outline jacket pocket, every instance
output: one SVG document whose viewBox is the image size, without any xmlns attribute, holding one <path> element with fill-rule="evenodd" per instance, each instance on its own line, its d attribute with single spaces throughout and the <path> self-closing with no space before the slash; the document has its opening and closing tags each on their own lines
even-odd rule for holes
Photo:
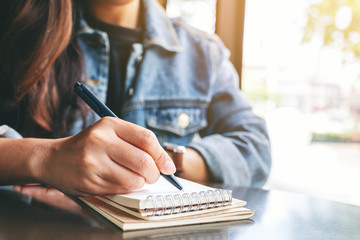
<svg viewBox="0 0 360 240">
<path fill-rule="evenodd" d="M 179 107 L 173 108 L 152 108 L 146 110 L 146 123 L 151 129 L 169 132 L 175 134 L 179 136 L 185 136 L 197 133 L 200 130 L 207 126 L 206 113 L 206 108 L 185 108 Z"/>
</svg>

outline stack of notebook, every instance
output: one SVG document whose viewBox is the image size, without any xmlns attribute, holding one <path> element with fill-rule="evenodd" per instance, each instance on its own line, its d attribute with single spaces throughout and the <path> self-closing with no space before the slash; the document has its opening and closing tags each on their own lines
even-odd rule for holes
<svg viewBox="0 0 360 240">
<path fill-rule="evenodd" d="M 244 207 L 247 202 L 233 198 L 230 190 L 213 188 L 179 178 L 178 179 L 184 187 L 182 191 L 178 190 L 163 178 L 161 176 L 155 184 L 147 185 L 136 191 L 126 194 L 90 197 L 84 197 L 79 199 L 104 217 L 119 227 L 124 231 L 143 229 L 148 229 L 186 225 L 230 221 L 248 219 L 253 216 L 255 212 Z"/>
</svg>

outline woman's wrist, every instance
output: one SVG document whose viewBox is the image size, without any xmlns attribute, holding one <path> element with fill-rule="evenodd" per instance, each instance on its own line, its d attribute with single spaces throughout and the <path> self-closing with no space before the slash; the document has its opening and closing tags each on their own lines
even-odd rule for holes
<svg viewBox="0 0 360 240">
<path fill-rule="evenodd" d="M 191 148 L 186 148 L 186 153 L 184 153 L 183 158 L 182 166 L 183 170 L 182 171 L 178 176 L 184 178 L 197 182 L 205 182 L 209 181 L 209 175 L 207 166 L 204 159 L 203 158 L 197 151 Z"/>
<path fill-rule="evenodd" d="M 44 166 L 44 164 L 46 160 L 46 155 L 48 144 L 49 146 L 48 140 L 40 139 L 34 139 L 28 138 L 30 139 L 24 139 L 24 141 L 28 141 L 25 143 L 29 148 L 30 146 L 28 159 L 27 163 L 28 165 L 27 167 L 32 181 L 41 183 L 43 182 L 42 178 L 42 174 Z"/>
<path fill-rule="evenodd" d="M 36 182 L 40 181 L 41 177 L 40 170 L 41 172 L 41 164 L 44 158 L 44 153 L 46 150 L 46 144 L 47 140 L 43 139 L 37 139 L 26 138 L 22 139 L 0 139 L 0 149 L 1 153 L 0 160 L 0 170 L 2 173 L 0 177 L 0 184 L 20 184 L 25 183 Z"/>
<path fill-rule="evenodd" d="M 26 182 L 30 182 L 45 183 L 46 181 L 44 177 L 47 170 L 48 161 L 49 161 L 55 157 L 52 154 L 56 148 L 60 139 L 45 139 L 29 138 L 25 138 L 21 140 L 22 149 L 24 149 L 24 154 L 21 158 L 24 163 L 24 170 L 25 170 L 23 174 Z"/>
</svg>

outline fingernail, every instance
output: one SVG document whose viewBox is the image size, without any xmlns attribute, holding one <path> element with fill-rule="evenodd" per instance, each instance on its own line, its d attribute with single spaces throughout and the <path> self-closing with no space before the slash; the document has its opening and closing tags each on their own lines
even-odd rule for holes
<svg viewBox="0 0 360 240">
<path fill-rule="evenodd" d="M 164 165 L 163 166 L 164 171 L 166 171 L 163 173 L 167 174 L 171 174 L 175 173 L 176 169 L 176 168 L 173 162 L 171 161 L 166 161 Z"/>
</svg>

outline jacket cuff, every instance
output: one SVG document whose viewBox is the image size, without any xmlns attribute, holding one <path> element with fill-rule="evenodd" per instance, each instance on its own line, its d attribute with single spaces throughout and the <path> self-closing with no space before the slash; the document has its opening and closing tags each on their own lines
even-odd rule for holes
<svg viewBox="0 0 360 240">
<path fill-rule="evenodd" d="M 0 137 L 7 138 L 21 139 L 22 137 L 17 131 L 10 127 L 6 125 L 0 125 Z"/>
<path fill-rule="evenodd" d="M 205 161 L 209 171 L 211 180 L 213 182 L 221 183 L 226 185 L 247 186 L 247 187 L 251 185 L 251 174 L 247 163 L 237 147 L 228 139 L 218 134 L 213 135 L 202 138 L 200 141 L 190 143 L 187 147 L 192 148 L 201 154 Z"/>
</svg>

